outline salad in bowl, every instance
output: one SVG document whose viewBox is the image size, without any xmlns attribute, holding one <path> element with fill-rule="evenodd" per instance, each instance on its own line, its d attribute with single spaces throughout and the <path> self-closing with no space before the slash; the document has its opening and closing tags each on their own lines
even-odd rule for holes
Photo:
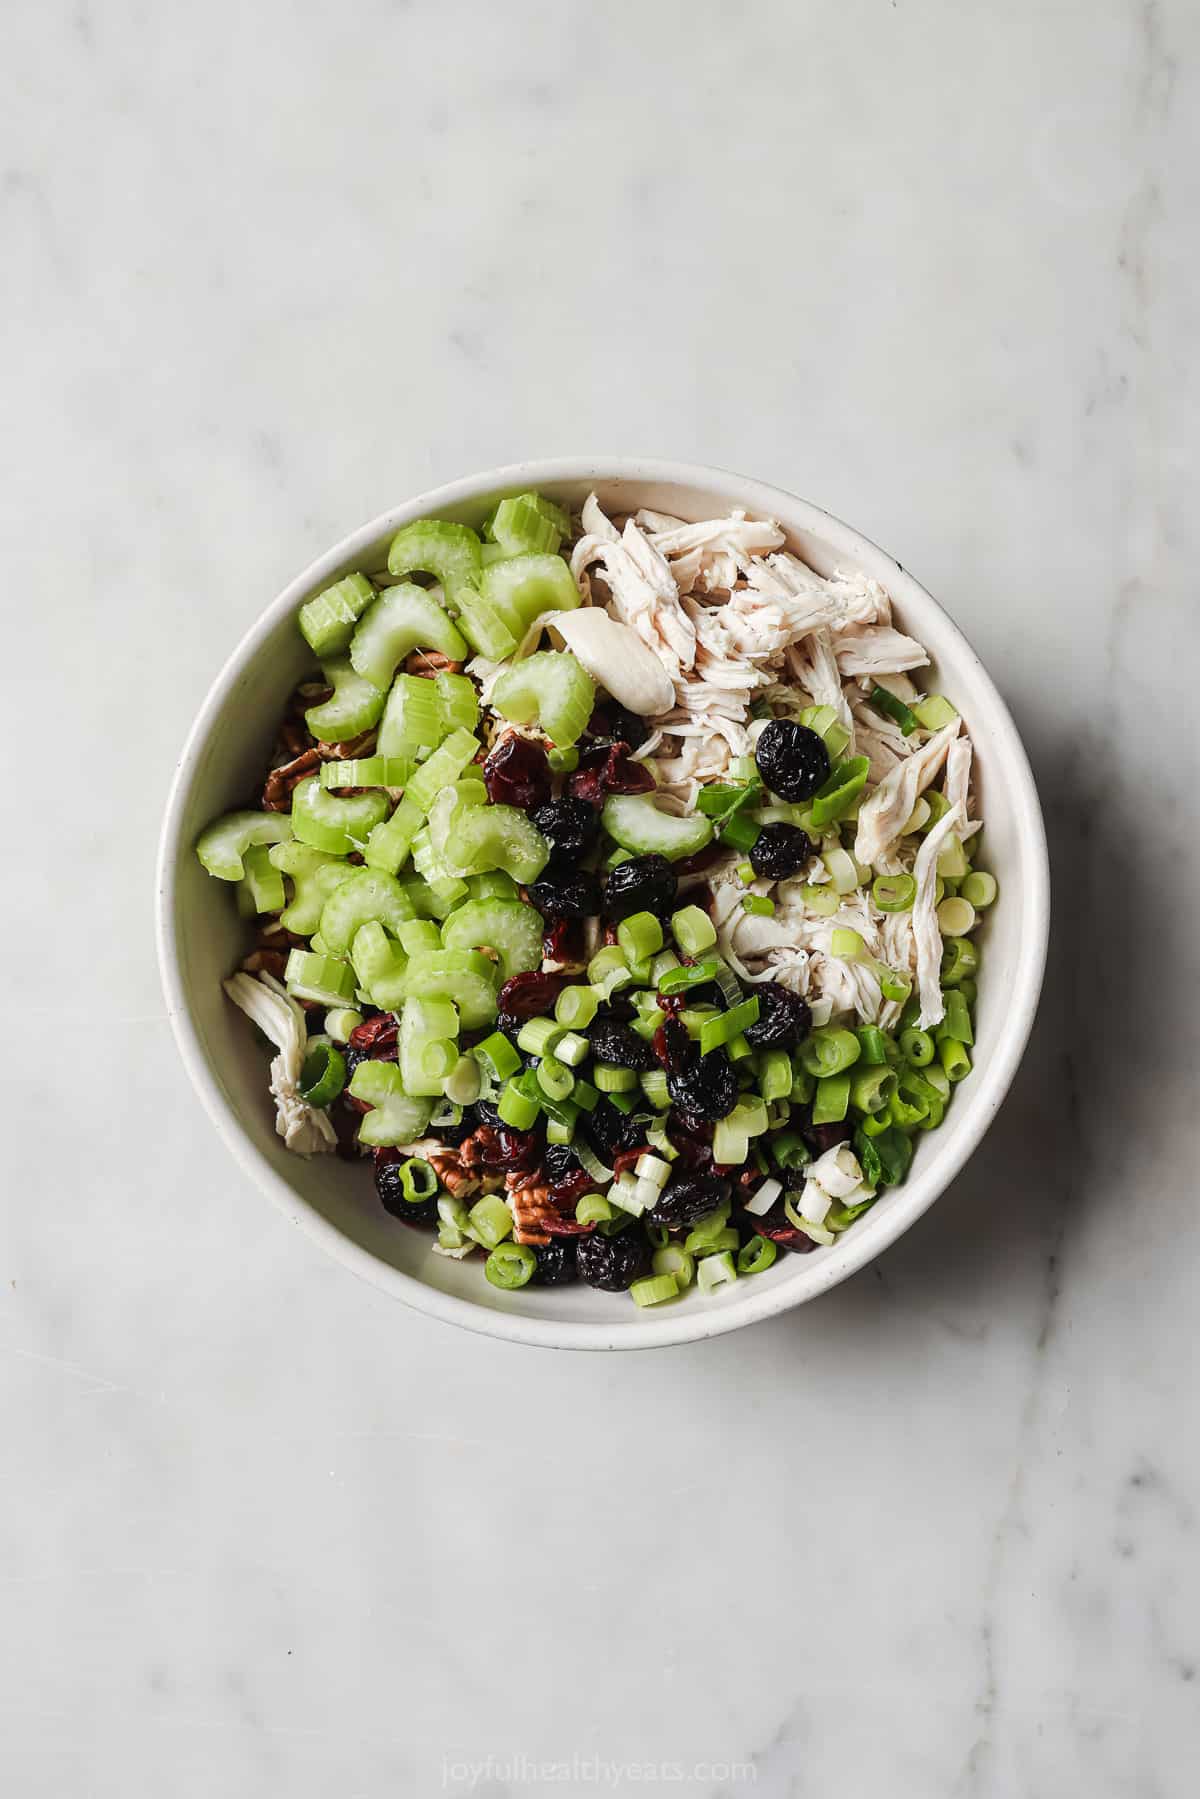
<svg viewBox="0 0 1200 1799">
<path fill-rule="evenodd" d="M 981 928 L 998 888 L 983 864 L 970 721 L 936 685 L 923 644 L 898 627 L 885 586 L 851 569 L 820 574 L 793 551 L 779 522 L 738 509 L 695 521 L 639 506 L 623 514 L 588 494 L 576 512 L 533 490 L 505 495 L 472 525 L 434 516 L 402 525 L 378 565 L 355 569 L 308 597 L 295 616 L 312 668 L 291 694 L 254 802 L 211 821 L 194 843 L 201 865 L 229 888 L 253 940 L 223 988 L 275 1052 L 262 1065 L 281 1139 L 297 1156 L 341 1156 L 397 1226 L 426 1232 L 430 1255 L 478 1264 L 479 1278 L 502 1290 L 580 1282 L 651 1308 L 721 1293 L 792 1255 L 826 1256 L 908 1172 L 916 1142 L 939 1127 L 972 1063 Z"/>
</svg>

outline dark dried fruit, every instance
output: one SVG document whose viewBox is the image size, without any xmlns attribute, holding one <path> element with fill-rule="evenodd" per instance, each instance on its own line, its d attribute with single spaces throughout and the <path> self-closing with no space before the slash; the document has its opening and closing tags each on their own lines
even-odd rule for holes
<svg viewBox="0 0 1200 1799">
<path fill-rule="evenodd" d="M 425 1224 L 437 1219 L 437 1195 L 413 1203 L 405 1199 L 401 1185 L 401 1160 L 386 1159 L 377 1151 L 374 1174 L 377 1194 L 385 1210 L 392 1216 L 408 1224 Z"/>
<path fill-rule="evenodd" d="M 576 1230 L 575 1209 L 579 1200 L 593 1189 L 594 1181 L 582 1168 L 577 1168 L 560 1178 L 551 1182 L 549 1190 L 549 1198 L 558 1209 L 566 1222 L 564 1233 Z"/>
<path fill-rule="evenodd" d="M 628 1025 L 614 1019 L 594 1020 L 588 1035 L 592 1054 L 596 1060 L 618 1067 L 643 1072 L 651 1070 L 655 1064 L 655 1057 L 650 1043 L 641 1037 Z"/>
<path fill-rule="evenodd" d="M 544 1169 L 551 1183 L 557 1183 L 578 1170 L 580 1165 L 574 1151 L 569 1144 L 548 1144 L 545 1149 L 543 1160 Z"/>
<path fill-rule="evenodd" d="M 733 1109 L 738 1097 L 738 1083 L 734 1067 L 723 1049 L 716 1049 L 702 1056 L 694 1051 L 677 1073 L 668 1072 L 668 1090 L 673 1104 L 687 1121 L 712 1121 L 724 1117 Z"/>
<path fill-rule="evenodd" d="M 598 915 L 601 908 L 601 894 L 598 876 L 573 864 L 565 865 L 553 857 L 541 878 L 528 888 L 529 901 L 548 919 L 577 919 Z"/>
<path fill-rule="evenodd" d="M 668 1127 L 668 1137 L 678 1152 L 678 1162 L 682 1170 L 693 1173 L 706 1171 L 712 1167 L 713 1160 L 711 1144 L 712 1126 L 702 1122 L 686 1123 L 679 1117 L 672 1115 Z"/>
<path fill-rule="evenodd" d="M 604 913 L 610 920 L 620 921 L 639 911 L 648 911 L 661 918 L 666 916 L 673 908 L 678 890 L 678 879 L 670 862 L 659 853 L 627 858 L 609 872 L 604 894 Z"/>
<path fill-rule="evenodd" d="M 670 1076 L 682 1072 L 694 1054 L 693 1042 L 684 1025 L 673 1017 L 668 1017 L 655 1033 L 652 1043 L 653 1051 L 660 1064 Z"/>
<path fill-rule="evenodd" d="M 644 1125 L 635 1122 L 606 1098 L 602 1098 L 588 1115 L 582 1127 L 587 1138 L 598 1155 L 610 1165 L 614 1156 L 623 1150 L 632 1148 L 644 1142 Z"/>
<path fill-rule="evenodd" d="M 367 1019 L 351 1032 L 348 1041 L 349 1050 L 360 1053 L 360 1059 L 397 1060 L 397 1019 L 390 1013 L 380 1012 Z"/>
<path fill-rule="evenodd" d="M 506 804 L 528 811 L 545 804 L 551 798 L 552 780 L 546 750 L 542 745 L 511 732 L 495 746 L 482 765 L 482 776 L 490 801 L 495 804 Z"/>
<path fill-rule="evenodd" d="M 812 1027 L 812 1012 L 805 1001 L 778 982 L 769 981 L 756 984 L 753 991 L 759 1000 L 759 1017 L 745 1032 L 747 1040 L 754 1048 L 791 1048 L 808 1036 Z"/>
<path fill-rule="evenodd" d="M 579 861 L 597 840 L 599 829 L 599 822 L 594 808 L 581 799 L 562 798 L 537 807 L 531 815 L 534 825 L 550 843 L 554 856 L 567 856 Z"/>
<path fill-rule="evenodd" d="M 792 1224 L 786 1213 L 782 1199 L 775 1202 L 765 1214 L 758 1216 L 751 1214 L 739 1214 L 736 1221 L 740 1229 L 744 1221 L 752 1227 L 754 1233 L 769 1238 L 779 1246 L 795 1253 L 808 1253 L 816 1247 L 814 1240 Z"/>
<path fill-rule="evenodd" d="M 571 970 L 582 973 L 587 961 L 584 935 L 581 922 L 576 919 L 559 918 L 551 921 L 543 935 L 543 960 L 561 965 L 563 972 Z"/>
<path fill-rule="evenodd" d="M 572 798 L 586 803 L 598 810 L 607 795 L 639 793 L 653 790 L 655 783 L 649 770 L 644 764 L 631 760 L 626 743 L 615 743 L 583 751 L 577 770 L 568 778 L 567 791 Z"/>
<path fill-rule="evenodd" d="M 501 986 L 498 996 L 498 1008 L 500 1015 L 500 1028 L 507 1030 L 506 1017 L 521 1023 L 535 1017 L 547 1015 L 552 1011 L 558 995 L 566 983 L 561 974 L 545 974 L 532 971 L 516 974 Z"/>
<path fill-rule="evenodd" d="M 634 751 L 645 742 L 651 731 L 645 720 L 629 711 L 609 696 L 596 702 L 585 734 L 597 743 L 623 743 Z"/>
<path fill-rule="evenodd" d="M 853 1139 L 854 1125 L 848 1120 L 832 1123 L 816 1124 L 806 1121 L 803 1116 L 796 1118 L 792 1115 L 802 1140 L 816 1159 L 838 1144 Z"/>
<path fill-rule="evenodd" d="M 705 1215 L 730 1198 L 731 1185 L 728 1180 L 711 1174 L 693 1175 L 689 1174 L 670 1180 L 648 1215 L 651 1222 L 672 1227 L 688 1224 Z"/>
<path fill-rule="evenodd" d="M 535 1284 L 552 1286 L 573 1282 L 577 1279 L 576 1248 L 568 1239 L 557 1238 L 544 1245 L 533 1246 L 537 1264 L 531 1280 Z"/>
<path fill-rule="evenodd" d="M 764 879 L 781 880 L 794 876 L 807 866 L 815 853 L 816 847 L 804 831 L 783 821 L 764 825 L 749 852 L 749 859 L 755 875 Z"/>
<path fill-rule="evenodd" d="M 576 1262 L 579 1275 L 588 1285 L 607 1291 L 626 1291 L 634 1281 L 651 1272 L 651 1252 L 644 1233 L 636 1229 L 629 1229 L 609 1238 L 599 1233 L 580 1238 L 576 1250 Z"/>
<path fill-rule="evenodd" d="M 797 803 L 809 799 L 829 776 L 830 760 L 825 743 L 816 732 L 792 720 L 772 719 L 765 726 L 755 745 L 755 759 L 759 774 L 768 788 L 788 803 Z"/>
</svg>

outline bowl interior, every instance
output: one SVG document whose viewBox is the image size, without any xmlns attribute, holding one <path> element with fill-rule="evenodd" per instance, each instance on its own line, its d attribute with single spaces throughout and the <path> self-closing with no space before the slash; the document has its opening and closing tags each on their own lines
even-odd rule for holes
<svg viewBox="0 0 1200 1799">
<path fill-rule="evenodd" d="M 242 1161 L 292 1217 L 356 1270 L 420 1306 L 474 1328 L 529 1340 L 582 1347 L 637 1346 L 716 1334 L 810 1297 L 865 1263 L 922 1213 L 966 1159 L 999 1105 L 1028 1036 L 1041 978 L 1047 914 L 1045 845 L 1032 777 L 1009 715 L 973 651 L 935 602 L 885 554 L 831 517 L 786 494 L 734 476 L 688 470 L 684 476 L 614 474 L 610 465 L 508 471 L 422 498 L 359 532 L 295 582 L 249 634 L 219 678 L 184 752 L 163 844 L 160 932 L 168 1002 L 188 1067 L 216 1123 Z M 309 594 L 352 568 L 382 568 L 391 532 L 427 511 L 477 524 L 496 494 L 532 485 L 576 508 L 593 488 L 610 513 L 643 505 L 696 519 L 737 506 L 780 519 L 793 549 L 820 574 L 847 567 L 879 579 L 891 592 L 900 625 L 924 642 L 935 662 L 929 685 L 949 695 L 963 712 L 975 749 L 975 777 L 986 827 L 985 863 L 999 878 L 1002 898 L 986 919 L 974 1068 L 938 1131 L 919 1140 L 908 1182 L 886 1194 L 834 1247 L 803 1256 L 782 1254 L 770 1270 L 703 1301 L 693 1293 L 659 1312 L 639 1313 L 627 1297 L 574 1287 L 499 1292 L 484 1280 L 478 1257 L 460 1263 L 433 1254 L 429 1235 L 394 1222 L 376 1204 L 369 1171 L 333 1157 L 300 1158 L 285 1151 L 275 1131 L 265 1052 L 243 1016 L 225 1000 L 219 983 L 245 953 L 249 927 L 236 916 L 231 894 L 206 876 L 190 850 L 198 831 L 217 813 L 254 800 L 287 696 L 313 664 L 294 624 L 295 607 Z"/>
</svg>

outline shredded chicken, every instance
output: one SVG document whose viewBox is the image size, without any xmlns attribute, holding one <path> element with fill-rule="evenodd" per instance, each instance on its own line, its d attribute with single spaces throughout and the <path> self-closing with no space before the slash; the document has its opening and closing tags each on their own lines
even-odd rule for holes
<svg viewBox="0 0 1200 1799">
<path fill-rule="evenodd" d="M 286 989 L 265 971 L 255 976 L 239 972 L 222 982 L 227 996 L 262 1030 L 280 1052 L 271 1062 L 270 1091 L 276 1103 L 276 1129 L 288 1149 L 304 1155 L 327 1152 L 336 1149 L 336 1133 L 326 1113 L 310 1106 L 299 1096 L 298 1087 L 307 1044 L 307 1028 L 303 1008 L 287 994 Z"/>
<path fill-rule="evenodd" d="M 853 854 L 858 862 L 891 872 L 887 859 L 924 789 L 930 785 L 945 760 L 951 742 L 958 732 L 962 720 L 957 717 L 888 774 L 861 807 Z"/>
<path fill-rule="evenodd" d="M 839 634 L 836 647 L 837 664 L 843 676 L 890 675 L 927 665 L 930 658 L 919 642 L 902 634 L 889 625 L 856 625 Z"/>
<path fill-rule="evenodd" d="M 918 994 L 921 1006 L 920 1028 L 926 1030 L 941 1022 L 944 1015 L 944 1003 L 940 983 L 942 940 L 936 916 L 937 858 L 946 839 L 964 823 L 962 815 L 957 807 L 951 807 L 926 835 L 917 854 L 914 870 L 917 887 L 912 909 L 912 928 L 915 944 Z"/>
</svg>

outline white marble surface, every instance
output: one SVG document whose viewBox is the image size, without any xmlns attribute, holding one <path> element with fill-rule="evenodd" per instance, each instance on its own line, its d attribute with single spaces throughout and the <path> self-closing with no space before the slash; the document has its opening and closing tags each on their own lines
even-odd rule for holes
<svg viewBox="0 0 1200 1799">
<path fill-rule="evenodd" d="M 0 790 L 5 938 L 0 1346 L 0 1790 L 27 1799 L 290 1795 L 294 1799 L 631 1790 L 921 1799 L 1190 1794 L 1200 1751 L 1197 1369 L 1196 768 L 1200 17 L 1188 0 L 815 0 L 233 5 L 17 0 L 2 21 L 3 480 L 8 776 Z M 355 1282 L 284 1225 L 218 1147 L 185 1081 L 163 1019 L 151 940 L 152 849 L 174 751 L 225 650 L 286 577 L 354 523 L 432 482 L 508 459 L 591 449 L 675 454 L 753 471 L 831 507 L 888 546 L 950 605 L 998 676 L 1029 742 L 1051 819 L 1058 906 L 1050 983 L 1029 1062 L 986 1145 L 951 1193 L 880 1264 L 820 1303 L 742 1336 L 641 1358 L 561 1357 L 451 1333 Z M 581 1765 L 552 1783 L 536 1764 L 576 1756 Z"/>
</svg>

